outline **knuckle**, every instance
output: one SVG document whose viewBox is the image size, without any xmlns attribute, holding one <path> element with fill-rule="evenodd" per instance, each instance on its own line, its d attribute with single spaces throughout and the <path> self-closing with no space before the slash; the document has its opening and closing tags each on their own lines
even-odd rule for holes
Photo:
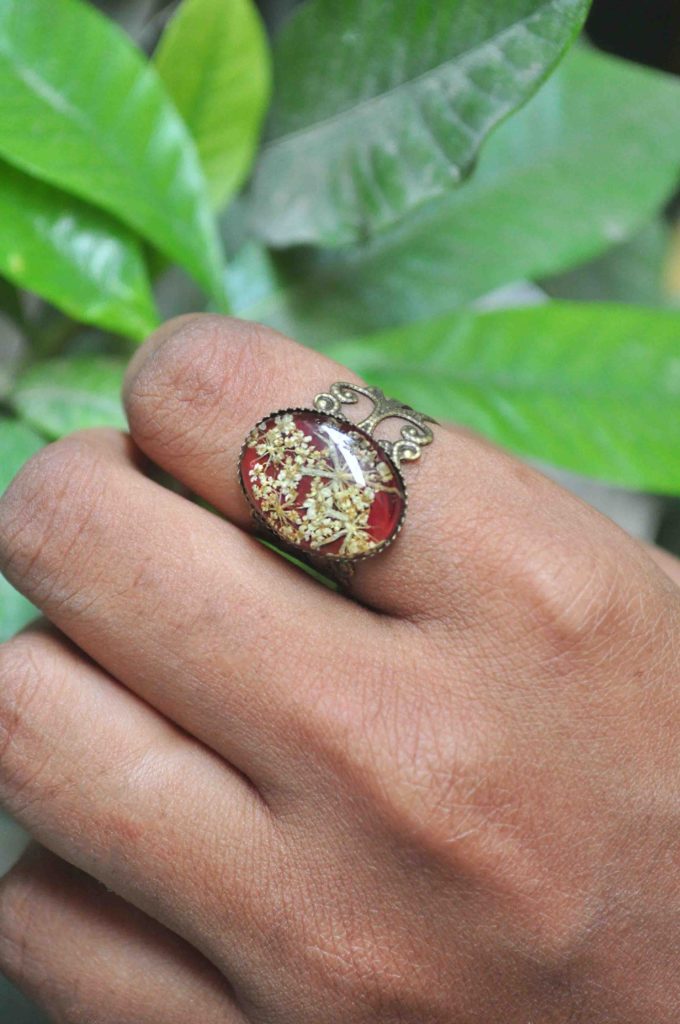
<svg viewBox="0 0 680 1024">
<path fill-rule="evenodd" d="M 515 521 L 509 530 L 496 532 L 486 540 L 484 571 L 479 573 L 480 579 L 488 582 L 484 594 L 490 614 L 487 619 L 496 631 L 490 645 L 496 650 L 502 636 L 505 653 L 511 650 L 513 658 L 530 656 L 535 665 L 551 668 L 558 674 L 581 670 L 608 651 L 621 649 L 639 613 L 638 574 L 632 571 L 629 557 L 606 535 L 596 533 L 577 536 L 540 529 L 531 532 Z"/>
<path fill-rule="evenodd" d="M 213 396 L 216 383 L 214 376 L 216 358 L 220 350 L 223 321 L 221 317 L 206 315 L 184 321 L 140 362 L 127 388 L 126 403 L 131 425 L 139 428 L 152 427 L 157 415 L 169 402 L 181 409 L 190 404 L 200 406 Z"/>
<path fill-rule="evenodd" d="M 0 781 L 3 797 L 15 813 L 32 802 L 36 791 L 42 787 L 42 780 L 49 776 L 39 722 L 40 715 L 35 710 L 44 695 L 48 678 L 52 684 L 53 665 L 52 659 L 41 646 L 40 641 L 25 634 L 0 646 Z"/>
<path fill-rule="evenodd" d="M 333 791 L 347 784 L 355 791 L 358 783 L 363 794 L 362 805 L 403 844 L 461 876 L 476 870 L 477 838 L 502 797 L 487 780 L 497 752 L 498 741 L 493 718 L 478 701 L 452 691 L 449 678 L 452 668 L 448 654 L 446 664 L 428 660 L 433 685 L 423 688 L 423 659 L 432 657 L 418 645 L 405 644 L 380 658 L 374 645 L 371 664 L 377 674 L 370 685 L 341 703 L 329 700 L 324 708 L 317 704 L 307 721 L 306 749 L 313 749 L 316 763 L 323 765 Z M 366 664 L 357 666 L 357 678 L 366 673 Z M 399 665 L 399 677 L 395 678 L 395 665 Z M 441 667 L 440 684 L 435 681 Z M 465 864 L 469 855 L 473 866 Z"/>
<path fill-rule="evenodd" d="M 4 972 L 20 985 L 24 984 L 32 978 L 35 972 L 35 960 L 32 950 L 33 921 L 35 914 L 32 886 L 26 881 L 21 873 L 16 868 L 0 881 L 0 966 Z"/>
<path fill-rule="evenodd" d="M 3 571 L 8 575 L 12 565 L 21 563 L 22 555 L 33 549 L 36 539 L 33 532 L 43 510 L 51 501 L 56 482 L 50 469 L 54 461 L 54 446 L 48 446 L 27 462 L 14 479 L 0 501 L 0 553 Z M 51 514 L 47 508 L 47 518 Z"/>
<path fill-rule="evenodd" d="M 91 445 L 80 435 L 73 435 L 45 447 L 24 466 L 0 501 L 0 570 L 17 585 L 30 581 L 36 600 L 41 597 L 41 583 L 49 583 L 51 566 L 61 567 L 71 548 L 82 534 L 89 518 L 97 513 L 101 491 L 99 480 L 99 464 Z"/>
<path fill-rule="evenodd" d="M 96 1020 L 91 1014 L 92 1008 L 98 1005 L 92 975 L 84 961 L 61 957 L 59 964 L 55 958 L 55 938 L 64 939 L 65 933 L 59 926 L 64 923 L 67 929 L 73 925 L 68 915 L 67 898 L 63 890 L 65 879 L 60 866 L 37 847 L 29 847 L 18 863 L 0 882 L 0 970 L 48 1010 L 55 1024 L 84 1024 Z"/>
<path fill-rule="evenodd" d="M 489 637 L 489 647 L 503 643 L 504 651 L 520 657 L 530 652 L 532 659 L 551 665 L 558 672 L 567 672 L 602 655 L 605 650 L 620 649 L 640 618 L 640 574 L 633 542 L 615 530 L 612 524 L 565 494 L 553 482 L 527 467 L 511 463 L 499 464 L 494 485 L 514 497 L 503 506 L 492 500 L 471 519 L 470 560 L 475 607 L 483 603 L 485 621 L 494 632 Z"/>
<path fill-rule="evenodd" d="M 225 414 L 225 402 L 231 415 L 238 401 L 251 401 L 254 392 L 267 391 L 276 355 L 271 332 L 255 324 L 214 315 L 202 315 L 184 322 L 141 362 L 128 384 L 125 401 L 132 434 L 147 442 L 171 448 L 175 455 L 189 454 L 193 457 L 205 442 L 206 428 Z"/>
<path fill-rule="evenodd" d="M 426 711 L 413 711 L 411 725 L 402 732 L 401 749 L 397 754 L 395 741 L 383 748 L 378 775 L 372 781 L 383 822 L 402 844 L 414 850 L 431 864 L 432 868 L 450 879 L 476 881 L 488 879 L 497 873 L 504 851 L 504 832 L 497 829 L 497 822 L 510 813 L 511 795 L 497 784 L 492 737 L 486 740 L 484 726 L 478 719 L 469 733 L 442 710 L 432 706 Z M 466 718 L 465 712 L 459 709 L 458 719 Z"/>
<path fill-rule="evenodd" d="M 549 660 L 557 667 L 571 666 L 582 668 L 584 659 L 591 660 L 621 648 L 619 643 L 629 636 L 639 606 L 633 582 L 606 551 L 586 549 L 580 552 L 551 551 L 542 559 L 529 558 L 525 574 L 527 623 L 547 648 Z"/>
</svg>

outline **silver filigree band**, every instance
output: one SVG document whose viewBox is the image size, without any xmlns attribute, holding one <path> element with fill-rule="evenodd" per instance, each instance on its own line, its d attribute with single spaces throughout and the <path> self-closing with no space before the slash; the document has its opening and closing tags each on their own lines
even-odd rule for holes
<svg viewBox="0 0 680 1024">
<path fill-rule="evenodd" d="M 399 440 L 392 442 L 386 439 L 375 438 L 397 467 L 403 462 L 417 460 L 420 456 L 422 448 L 430 444 L 434 439 L 433 430 L 426 424 L 438 422 L 432 418 L 419 412 L 398 400 L 386 396 L 381 389 L 371 386 L 363 386 L 346 382 L 335 382 L 328 391 L 318 394 L 314 400 L 314 407 L 317 411 L 348 419 L 342 406 L 357 403 L 362 396 L 372 401 L 372 409 L 368 416 L 354 425 L 372 437 L 379 424 L 386 420 L 394 418 L 407 421 L 401 429 L 401 436 Z"/>
</svg>

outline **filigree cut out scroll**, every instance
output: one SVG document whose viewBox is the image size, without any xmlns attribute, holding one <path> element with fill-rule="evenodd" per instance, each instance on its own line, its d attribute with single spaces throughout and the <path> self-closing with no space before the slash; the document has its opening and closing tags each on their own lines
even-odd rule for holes
<svg viewBox="0 0 680 1024">
<path fill-rule="evenodd" d="M 379 424 L 386 420 L 395 418 L 407 421 L 401 429 L 401 438 L 394 442 L 385 439 L 375 438 L 380 445 L 398 468 L 402 462 L 418 460 L 422 449 L 434 440 L 433 430 L 426 424 L 438 422 L 432 418 L 397 400 L 386 396 L 381 389 L 371 386 L 365 386 L 344 382 L 335 382 L 327 392 L 319 394 L 315 397 L 314 406 L 317 411 L 347 418 L 342 406 L 357 403 L 361 395 L 370 400 L 373 406 L 369 415 L 355 425 L 372 437 Z"/>
</svg>

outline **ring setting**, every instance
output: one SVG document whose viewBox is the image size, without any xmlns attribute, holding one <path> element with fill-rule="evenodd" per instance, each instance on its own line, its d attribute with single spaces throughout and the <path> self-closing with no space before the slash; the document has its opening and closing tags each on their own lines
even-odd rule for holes
<svg viewBox="0 0 680 1024">
<path fill-rule="evenodd" d="M 404 524 L 408 503 L 406 485 L 401 470 L 402 462 L 417 460 L 422 448 L 434 439 L 429 424 L 436 421 L 387 396 L 378 388 L 338 382 L 315 398 L 313 408 L 290 408 L 272 412 L 259 421 L 247 435 L 239 456 L 239 481 L 259 533 L 341 581 L 351 576 L 356 562 L 374 556 L 393 543 Z M 405 421 L 398 441 L 375 438 L 374 431 L 381 422 L 394 418 Z M 371 402 L 370 414 L 356 424 L 345 415 L 344 406 L 357 403 L 363 397 Z"/>
</svg>

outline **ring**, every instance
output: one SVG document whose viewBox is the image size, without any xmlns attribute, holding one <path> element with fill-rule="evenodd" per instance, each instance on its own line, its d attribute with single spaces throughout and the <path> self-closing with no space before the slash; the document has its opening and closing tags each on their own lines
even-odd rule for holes
<svg viewBox="0 0 680 1024">
<path fill-rule="evenodd" d="M 408 503 L 406 486 L 401 471 L 402 463 L 418 459 L 423 448 L 435 439 L 429 424 L 437 421 L 386 395 L 378 388 L 336 381 L 328 391 L 315 396 L 313 408 L 290 408 L 269 413 L 249 431 L 239 454 L 239 480 L 258 533 L 342 583 L 349 580 L 358 561 L 377 555 L 394 542 L 404 523 Z M 404 421 L 398 441 L 374 438 L 375 427 L 393 417 Z M 372 403 L 369 415 L 355 424 L 343 412 L 344 405 L 355 404 L 363 397 Z"/>
</svg>

